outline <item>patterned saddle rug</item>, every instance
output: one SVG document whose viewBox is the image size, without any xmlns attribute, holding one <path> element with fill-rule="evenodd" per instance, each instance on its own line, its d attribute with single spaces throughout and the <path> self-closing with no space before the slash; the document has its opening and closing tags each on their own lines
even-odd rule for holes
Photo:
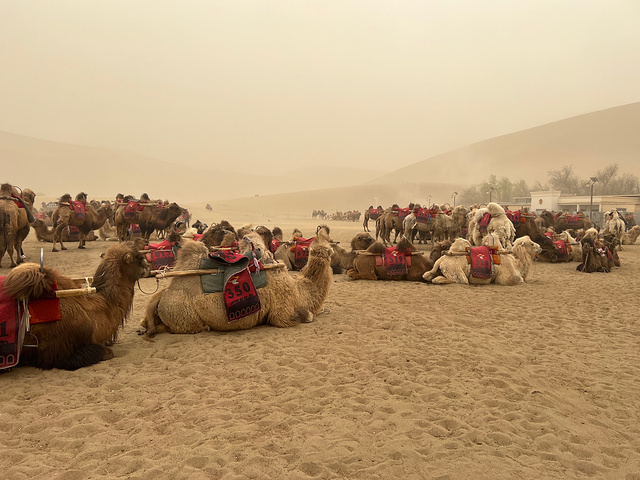
<svg viewBox="0 0 640 480">
<path fill-rule="evenodd" d="M 479 246 L 475 247 L 471 247 L 467 259 L 471 266 L 471 273 L 472 277 L 484 279 L 488 279 L 492 278 L 494 271 L 494 267 L 493 256 L 490 248 L 486 246 Z"/>
<path fill-rule="evenodd" d="M 266 285 L 267 281 L 263 266 L 257 259 L 253 252 L 244 255 L 231 251 L 217 251 L 209 254 L 208 258 L 204 260 L 201 265 L 223 269 L 222 280 L 225 305 L 228 321 L 232 322 L 261 311 L 261 302 L 256 289 Z M 210 275 L 203 275 L 200 279 L 204 279 Z M 252 276 L 252 267 L 254 271 Z M 221 275 L 213 275 L 219 277 Z"/>
<path fill-rule="evenodd" d="M 295 245 L 292 248 L 294 252 L 294 265 L 298 268 L 303 268 L 307 264 L 309 255 L 309 248 L 315 237 L 307 239 L 300 237 L 295 241 Z"/>
<path fill-rule="evenodd" d="M 73 200 L 75 201 L 70 201 L 70 203 L 69 208 L 74 211 L 74 213 L 77 219 L 84 219 L 86 215 L 86 207 L 84 203 L 80 201 L 77 201 Z"/>
<path fill-rule="evenodd" d="M 487 233 L 488 226 L 491 219 L 491 214 L 489 213 L 485 213 L 482 218 L 479 222 L 479 232 L 483 234 Z"/>
<path fill-rule="evenodd" d="M 553 243 L 556 249 L 558 262 L 565 262 L 569 260 L 569 255 L 568 246 L 565 241 L 561 240 L 554 240 Z"/>
<path fill-rule="evenodd" d="M 429 219 L 433 217 L 433 212 L 429 209 L 423 208 L 419 208 L 414 210 L 414 214 L 416 218 L 417 222 L 425 224 L 428 223 Z"/>
<path fill-rule="evenodd" d="M 408 250 L 404 251 L 400 251 L 395 247 L 386 247 L 384 256 L 380 255 L 376 255 L 376 266 L 386 266 L 386 274 L 390 276 L 401 275 L 405 275 L 408 273 L 408 269 L 411 265 L 411 252 Z"/>
</svg>

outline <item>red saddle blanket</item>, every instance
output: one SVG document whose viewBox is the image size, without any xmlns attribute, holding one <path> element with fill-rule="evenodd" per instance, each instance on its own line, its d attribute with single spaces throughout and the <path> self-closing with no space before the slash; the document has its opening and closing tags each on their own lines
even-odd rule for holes
<svg viewBox="0 0 640 480">
<path fill-rule="evenodd" d="M 490 248 L 486 246 L 478 246 L 470 248 L 468 259 L 471 265 L 471 275 L 476 278 L 488 279 L 492 277 L 493 271 L 493 257 Z"/>
<path fill-rule="evenodd" d="M 146 254 L 146 258 L 153 270 L 160 270 L 175 266 L 175 253 L 173 249 L 173 245 L 169 240 L 165 240 L 159 243 L 151 244 L 145 246 L 144 249 L 150 251 Z"/>
<path fill-rule="evenodd" d="M 228 321 L 232 322 L 261 311 L 261 303 L 252 278 L 249 263 L 249 259 L 244 255 L 231 251 L 217 251 L 209 254 L 209 258 L 224 267 L 225 267 L 224 298 Z M 258 269 L 263 266 L 254 259 L 252 265 Z"/>
<path fill-rule="evenodd" d="M 402 220 L 411 213 L 411 210 L 407 207 L 408 208 L 399 209 L 395 209 L 392 211 L 393 215 L 399 217 L 400 220 Z"/>
<path fill-rule="evenodd" d="M 139 204 L 141 202 L 133 201 L 128 201 L 126 206 L 125 207 L 124 218 L 127 219 L 131 219 L 135 218 L 136 213 L 139 211 L 143 210 L 144 206 Z"/>
<path fill-rule="evenodd" d="M 489 213 L 485 213 L 479 222 L 479 232 L 483 234 L 488 232 L 487 231 L 488 225 L 491 219 L 491 214 Z"/>
<path fill-rule="evenodd" d="M 408 268 L 411 263 L 411 251 L 401 251 L 397 250 L 397 247 L 387 247 L 385 250 L 384 260 L 382 256 L 376 256 L 376 263 L 379 267 L 382 262 L 386 267 L 386 272 L 388 276 L 400 275 L 404 275 L 408 273 Z"/>
<path fill-rule="evenodd" d="M 382 215 L 383 211 L 382 209 L 370 209 L 369 212 L 369 218 L 372 220 L 376 220 Z"/>
<path fill-rule="evenodd" d="M 273 253 L 277 252 L 276 251 L 280 246 L 280 242 L 278 239 L 274 238 L 271 242 L 269 246 L 269 250 Z"/>
<path fill-rule="evenodd" d="M 416 220 L 420 223 L 428 223 L 429 218 L 434 217 L 433 212 L 429 209 L 423 208 L 419 208 L 414 210 L 414 214 L 416 218 Z"/>
<path fill-rule="evenodd" d="M 67 228 L 67 232 L 70 240 L 74 240 L 78 239 L 79 231 L 78 227 L 71 225 L 70 224 Z"/>
<path fill-rule="evenodd" d="M 578 215 L 568 215 L 566 216 L 567 224 L 570 226 L 576 226 L 580 224 L 581 224 L 581 219 L 582 217 Z"/>
<path fill-rule="evenodd" d="M 522 218 L 520 209 L 515 211 L 506 211 L 507 218 L 513 223 L 515 227 L 517 227 L 523 217 Z"/>
<path fill-rule="evenodd" d="M 294 254 L 294 265 L 298 268 L 303 268 L 307 264 L 309 255 L 309 249 L 311 244 L 315 237 L 307 239 L 300 237 L 295 241 Z"/>
<path fill-rule="evenodd" d="M 39 214 L 34 214 L 34 217 L 37 219 L 44 220 L 42 221 L 46 220 L 47 217 L 46 214 L 42 213 L 37 213 Z"/>
<path fill-rule="evenodd" d="M 559 262 L 564 262 L 568 261 L 568 250 L 566 242 L 562 240 L 556 240 L 554 241 L 553 242 L 555 247 L 557 251 L 557 257 Z"/>
<path fill-rule="evenodd" d="M 133 237 L 139 237 L 141 234 L 139 224 L 131 223 L 128 229 L 130 233 Z"/>
<path fill-rule="evenodd" d="M 76 218 L 80 219 L 84 219 L 86 214 L 86 207 L 84 203 L 80 201 L 70 201 L 70 209 L 74 211 Z"/>
<path fill-rule="evenodd" d="M 13 297 L 10 297 L 4 293 L 3 288 L 5 277 L 1 275 L 0 280 L 0 370 L 10 368 L 14 366 L 18 363 L 24 337 L 24 329 L 21 324 L 21 317 L 18 313 L 18 304 Z"/>
</svg>

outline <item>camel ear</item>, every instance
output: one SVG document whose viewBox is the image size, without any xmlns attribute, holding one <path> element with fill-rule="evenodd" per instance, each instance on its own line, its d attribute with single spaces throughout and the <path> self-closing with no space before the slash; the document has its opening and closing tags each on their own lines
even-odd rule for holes
<svg viewBox="0 0 640 480">
<path fill-rule="evenodd" d="M 124 261 L 126 264 L 130 264 L 132 261 L 133 257 L 131 253 L 126 253 L 124 257 Z"/>
<path fill-rule="evenodd" d="M 105 257 L 105 252 L 101 253 L 100 257 L 103 258 Z"/>
</svg>

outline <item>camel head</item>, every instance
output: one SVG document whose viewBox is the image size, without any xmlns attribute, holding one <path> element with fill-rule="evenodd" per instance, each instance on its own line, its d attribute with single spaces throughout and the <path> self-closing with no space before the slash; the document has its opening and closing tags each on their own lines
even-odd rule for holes
<svg viewBox="0 0 640 480">
<path fill-rule="evenodd" d="M 283 240 L 283 232 L 281 228 L 276 226 L 272 229 L 273 237 L 281 241 Z"/>
<path fill-rule="evenodd" d="M 351 244 L 351 250 L 366 250 L 375 241 L 371 235 L 367 232 L 360 232 L 352 239 Z"/>
<path fill-rule="evenodd" d="M 459 237 L 455 239 L 455 240 L 452 244 L 450 249 L 448 250 L 451 252 L 465 252 L 472 247 L 469 241 L 461 237 Z"/>
<path fill-rule="evenodd" d="M 333 253 L 333 249 L 331 246 L 329 237 L 321 232 L 320 231 L 311 244 L 309 248 L 309 253 L 310 257 L 316 257 L 330 262 Z"/>
<path fill-rule="evenodd" d="M 518 249 L 524 249 L 529 255 L 532 258 L 542 251 L 542 249 L 540 245 L 532 240 L 528 235 L 526 235 L 515 240 L 513 247 L 514 253 Z"/>
<path fill-rule="evenodd" d="M 66 193 L 62 195 L 59 200 L 60 203 L 70 203 L 72 199 L 72 197 L 70 194 Z"/>
</svg>

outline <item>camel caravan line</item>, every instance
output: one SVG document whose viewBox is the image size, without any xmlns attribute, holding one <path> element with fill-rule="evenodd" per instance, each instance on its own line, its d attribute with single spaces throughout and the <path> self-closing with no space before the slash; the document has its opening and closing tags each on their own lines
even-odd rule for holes
<svg viewBox="0 0 640 480">
<path fill-rule="evenodd" d="M 416 281 L 423 284 L 518 285 L 532 281 L 533 262 L 577 262 L 577 272 L 609 272 L 620 265 L 619 251 L 623 245 L 636 242 L 640 229 L 616 211 L 607 212 L 603 229 L 596 228 L 584 216 L 546 213 L 538 216 L 525 212 L 509 212 L 496 203 L 470 208 L 433 205 L 427 208 L 412 204 L 408 208 L 368 209 L 364 218 L 376 220 L 376 238 L 366 231 L 356 233 L 346 249 L 332 239 L 329 225 L 321 223 L 310 237 L 297 228 L 286 238 L 281 228 L 245 225 L 237 229 L 224 219 L 209 226 L 198 221 L 189 227 L 187 212 L 175 203 L 151 201 L 145 194 L 138 199 L 118 195 L 117 202 L 89 202 L 83 192 L 74 198 L 64 194 L 51 214 L 52 226 L 36 216 L 35 194 L 27 189 L 21 190 L 5 183 L 0 192 L 3 255 L 9 253 L 12 270 L 0 280 L 0 371 L 19 365 L 75 370 L 114 357 L 111 347 L 132 309 L 135 286 L 142 277 L 156 278 L 156 291 L 150 294 L 139 331 L 148 340 L 161 333 L 191 333 L 248 329 L 261 324 L 285 327 L 311 322 L 321 313 L 335 275 L 345 273 L 350 280 Z M 64 247 L 74 226 L 77 230 L 78 247 L 82 249 L 97 229 L 101 239 L 115 242 L 107 248 L 96 271 L 85 278 L 70 278 L 39 263 L 26 263 L 22 255 L 22 244 L 32 225 L 38 239 Z M 132 239 L 129 228 L 134 224 L 140 225 L 140 236 Z M 431 243 L 429 251 L 417 247 L 416 242 Z M 159 242 L 148 241 L 154 230 Z"/>
</svg>

